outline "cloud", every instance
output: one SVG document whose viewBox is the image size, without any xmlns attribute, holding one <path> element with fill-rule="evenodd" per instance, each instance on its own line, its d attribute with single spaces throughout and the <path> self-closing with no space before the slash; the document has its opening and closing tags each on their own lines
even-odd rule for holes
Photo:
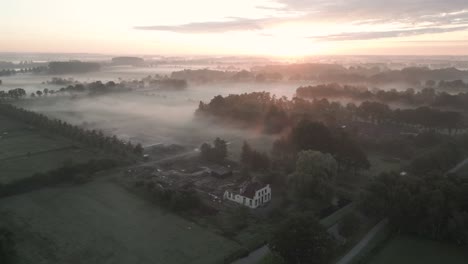
<svg viewBox="0 0 468 264">
<path fill-rule="evenodd" d="M 244 31 L 261 30 L 263 27 L 263 25 L 266 21 L 263 19 L 257 19 L 235 18 L 231 18 L 226 21 L 220 21 L 198 22 L 191 23 L 179 25 L 166 25 L 144 26 L 139 26 L 133 28 L 143 30 L 168 31 L 180 33 L 218 33 L 234 31 Z"/>
<path fill-rule="evenodd" d="M 276 0 L 277 4 L 282 4 L 284 9 L 289 10 L 298 10 L 303 12 L 314 13 L 317 18 L 332 17 L 351 20 L 356 19 L 366 19 L 370 18 L 379 19 L 418 19 L 422 16 L 456 12 L 463 10 L 468 9 L 468 1 L 464 0 L 391 0 L 392 1 L 384 0 Z"/>
<path fill-rule="evenodd" d="M 351 32 L 338 34 L 319 37 L 310 37 L 315 39 L 329 41 L 338 41 L 361 40 L 365 40 L 386 38 L 405 37 L 418 35 L 429 34 L 442 33 L 459 31 L 468 30 L 468 26 L 458 26 L 460 27 L 442 28 L 426 28 L 410 29 L 400 30 L 384 31 L 362 32 Z"/>
<path fill-rule="evenodd" d="M 238 31 L 257 31 L 262 36 L 271 35 L 269 30 L 282 23 L 287 22 L 311 24 L 325 22 L 329 23 L 367 27 L 371 25 L 390 25 L 397 27 L 393 30 L 369 32 L 365 30 L 361 32 L 330 32 L 328 36 L 324 36 L 319 39 L 332 41 L 353 40 L 359 39 L 366 40 L 384 38 L 393 38 L 435 33 L 441 33 L 466 30 L 468 26 L 468 0 L 340 0 L 272 0 L 269 4 L 255 6 L 259 10 L 269 12 L 271 16 L 262 18 L 248 18 L 230 17 L 223 21 L 215 21 L 197 22 L 177 25 L 138 26 L 134 29 L 143 30 L 166 31 L 191 34 L 210 33 L 218 33 Z"/>
</svg>

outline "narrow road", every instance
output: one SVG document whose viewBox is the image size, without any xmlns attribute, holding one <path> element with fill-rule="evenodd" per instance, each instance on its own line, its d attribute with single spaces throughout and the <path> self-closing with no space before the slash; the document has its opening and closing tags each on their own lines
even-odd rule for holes
<svg viewBox="0 0 468 264">
<path fill-rule="evenodd" d="M 368 246 L 370 241 L 381 231 L 386 227 L 388 223 L 388 219 L 383 219 L 367 233 L 363 239 L 354 247 L 342 258 L 335 264 L 348 264 L 352 262 L 352 260 L 362 252 L 362 250 Z"/>
</svg>

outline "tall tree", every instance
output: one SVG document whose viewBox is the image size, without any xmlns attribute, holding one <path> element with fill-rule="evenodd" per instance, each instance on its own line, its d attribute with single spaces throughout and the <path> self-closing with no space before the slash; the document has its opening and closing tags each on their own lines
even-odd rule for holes
<svg viewBox="0 0 468 264">
<path fill-rule="evenodd" d="M 329 130 L 326 126 L 321 123 L 313 122 L 306 120 L 301 120 L 293 129 L 290 135 L 290 139 L 294 146 L 297 151 L 306 150 L 315 150 L 326 153 L 333 153 L 333 141 L 332 136 Z"/>
<path fill-rule="evenodd" d="M 290 217 L 276 228 L 269 243 L 271 250 L 281 256 L 287 263 L 296 264 L 320 264 L 329 263 L 333 255 L 335 245 L 333 240 L 321 224 L 312 216 L 305 214 L 301 214 Z"/>
<path fill-rule="evenodd" d="M 292 175 L 291 182 L 293 185 L 293 189 L 296 195 L 302 198 L 311 197 L 317 197 L 324 200 L 329 201 L 333 198 L 334 192 L 334 183 L 337 173 L 337 161 L 329 154 L 324 154 L 320 152 L 308 150 L 309 151 L 303 151 L 298 154 L 298 158 L 296 164 L 296 169 Z"/>
</svg>

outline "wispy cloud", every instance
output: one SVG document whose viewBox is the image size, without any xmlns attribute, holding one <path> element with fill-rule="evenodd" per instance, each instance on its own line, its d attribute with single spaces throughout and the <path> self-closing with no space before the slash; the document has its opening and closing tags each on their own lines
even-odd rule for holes
<svg viewBox="0 0 468 264">
<path fill-rule="evenodd" d="M 263 24 L 267 22 L 266 20 L 262 19 L 231 18 L 229 20 L 223 21 L 219 21 L 197 22 L 185 24 L 177 25 L 165 25 L 143 26 L 138 26 L 134 29 L 143 30 L 168 31 L 182 33 L 217 33 L 235 31 L 246 31 L 259 30 L 263 28 Z"/>
<path fill-rule="evenodd" d="M 311 38 L 324 41 L 338 41 L 361 40 L 365 40 L 386 38 L 405 37 L 419 35 L 440 33 L 453 32 L 459 31 L 468 30 L 468 26 L 458 26 L 460 27 L 440 28 L 428 28 L 408 29 L 402 30 L 382 31 L 360 32 L 349 32 L 338 34 L 324 36 L 318 37 L 311 37 Z"/>
<path fill-rule="evenodd" d="M 270 29 L 281 23 L 288 22 L 307 23 L 311 24 L 324 22 L 347 25 L 351 24 L 357 27 L 362 26 L 397 25 L 394 30 L 384 31 L 340 32 L 330 32 L 329 35 L 320 37 L 321 40 L 337 41 L 352 40 L 363 40 L 404 37 L 435 33 L 441 33 L 468 30 L 468 0 L 341 0 L 272 0 L 270 5 L 259 5 L 255 7 L 261 10 L 271 11 L 271 16 L 266 18 L 247 18 L 231 17 L 221 21 L 214 21 L 198 22 L 176 25 L 164 25 L 138 26 L 134 29 L 143 30 L 166 31 L 189 34 L 214 33 L 219 33 L 237 31 L 258 31 L 260 36 L 271 35 Z"/>
<path fill-rule="evenodd" d="M 376 19 L 413 19 L 417 20 L 423 16 L 441 14 L 447 14 L 463 10 L 468 9 L 468 1 L 464 0 L 393 0 L 389 1 L 381 0 L 276 0 L 277 3 L 282 4 L 284 9 L 291 10 L 299 10 L 303 12 L 313 12 L 318 19 L 326 17 L 332 17 L 350 20 L 361 19 L 367 19 L 371 18 Z"/>
</svg>

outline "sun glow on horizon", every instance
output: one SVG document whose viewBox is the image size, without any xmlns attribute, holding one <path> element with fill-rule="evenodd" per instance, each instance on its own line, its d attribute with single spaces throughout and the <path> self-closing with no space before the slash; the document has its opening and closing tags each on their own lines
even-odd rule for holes
<svg viewBox="0 0 468 264">
<path fill-rule="evenodd" d="M 296 57 L 326 54 L 403 54 L 418 53 L 456 55 L 468 53 L 468 1 L 465 9 L 462 2 L 445 6 L 439 2 L 440 8 L 420 6 L 420 10 L 413 10 L 414 3 L 388 6 L 363 2 L 355 7 L 348 2 L 332 1 L 330 6 L 320 1 L 312 1 L 308 5 L 304 1 L 282 0 L 239 0 L 235 1 L 211 0 L 188 1 L 184 0 L 173 0 L 167 3 L 160 0 L 144 0 L 122 1 L 103 0 L 98 2 L 91 0 L 74 1 L 70 0 L 20 0 L 6 2 L 4 8 L 9 11 L 0 17 L 0 34 L 7 37 L 0 38 L 0 52 L 55 52 L 117 54 L 205 55 L 262 55 L 282 57 Z M 446 41 L 442 44 L 436 41 L 442 39 Z"/>
</svg>

